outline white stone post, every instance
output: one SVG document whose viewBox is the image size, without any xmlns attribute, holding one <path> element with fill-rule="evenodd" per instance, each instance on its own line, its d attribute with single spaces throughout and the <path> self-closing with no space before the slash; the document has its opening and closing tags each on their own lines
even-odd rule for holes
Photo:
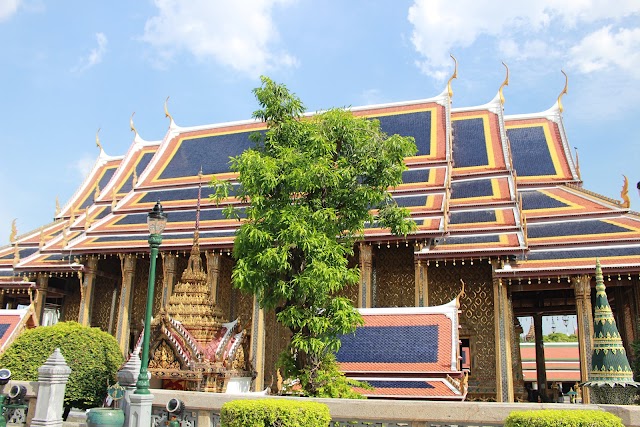
<svg viewBox="0 0 640 427">
<path fill-rule="evenodd" d="M 35 413 L 34 417 L 31 422 L 31 426 L 53 426 L 60 427 L 64 424 L 62 419 L 65 389 L 71 369 L 70 369 L 61 353 L 59 348 L 56 348 L 54 352 L 38 370 L 39 375 L 38 382 L 39 383 Z"/>
<path fill-rule="evenodd" d="M 125 424 L 126 427 L 147 427 L 151 426 L 151 419 L 152 405 L 154 396 L 151 394 L 138 394 L 132 393 L 130 397 L 128 418 Z"/>
<path fill-rule="evenodd" d="M 137 379 L 140 369 L 141 361 L 138 354 L 139 350 L 134 350 L 129 359 L 117 373 L 118 382 L 125 390 L 124 397 L 120 401 L 120 406 L 125 415 L 125 426 L 129 426 L 131 396 L 134 392 Z"/>
</svg>

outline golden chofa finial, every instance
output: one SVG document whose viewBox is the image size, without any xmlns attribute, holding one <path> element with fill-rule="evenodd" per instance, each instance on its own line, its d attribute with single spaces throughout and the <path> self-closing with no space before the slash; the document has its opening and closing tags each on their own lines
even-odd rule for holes
<svg viewBox="0 0 640 427">
<path fill-rule="evenodd" d="M 567 94 L 568 92 L 568 77 L 566 73 L 562 70 L 561 71 L 562 73 L 565 77 L 565 83 L 564 87 L 562 91 L 559 95 L 557 99 L 557 101 L 558 107 L 560 112 L 563 112 L 563 105 L 561 100 L 562 100 L 563 95 Z"/>
<path fill-rule="evenodd" d="M 133 112 L 130 118 L 130 130 L 133 131 L 136 136 L 138 135 L 138 133 L 134 125 L 133 118 L 135 114 L 135 112 Z"/>
<path fill-rule="evenodd" d="M 576 159 L 576 172 L 579 180 L 581 180 L 581 176 L 579 160 L 579 155 L 578 148 L 576 147 L 574 147 Z"/>
<path fill-rule="evenodd" d="M 61 209 L 58 196 L 56 196 L 55 205 L 55 212 L 54 216 L 56 216 L 56 217 L 60 214 L 61 210 Z"/>
<path fill-rule="evenodd" d="M 447 84 L 447 89 L 449 97 L 450 98 L 452 98 L 453 94 L 452 87 L 452 80 L 457 78 L 458 64 L 456 59 L 451 53 L 450 56 L 453 59 L 454 63 L 454 71 Z"/>
<path fill-rule="evenodd" d="M 622 189 L 621 194 L 622 201 L 621 206 L 625 208 L 630 208 L 630 202 L 628 186 L 629 185 L 627 176 L 623 175 L 624 180 Z"/>
<path fill-rule="evenodd" d="M 168 95 L 166 99 L 165 98 L 164 107 L 165 117 L 169 118 L 170 119 L 170 123 L 173 123 L 174 121 L 172 115 L 169 113 L 168 108 L 168 101 L 170 97 Z"/>
<path fill-rule="evenodd" d="M 100 142 L 99 135 L 100 129 L 99 127 L 96 133 L 95 140 L 97 148 L 99 148 L 100 151 L 104 151 L 102 146 Z"/>
<path fill-rule="evenodd" d="M 502 106 L 503 104 L 504 106 L 505 100 L 503 93 L 503 88 L 509 84 L 509 69 L 507 65 L 503 62 L 502 61 L 502 65 L 506 68 L 506 75 L 505 79 L 501 85 L 499 89 L 499 95 Z"/>
<path fill-rule="evenodd" d="M 17 224 L 16 226 L 17 219 L 13 219 L 12 223 L 11 224 L 11 229 L 9 239 L 10 243 L 14 243 L 16 239 L 17 235 Z"/>
</svg>

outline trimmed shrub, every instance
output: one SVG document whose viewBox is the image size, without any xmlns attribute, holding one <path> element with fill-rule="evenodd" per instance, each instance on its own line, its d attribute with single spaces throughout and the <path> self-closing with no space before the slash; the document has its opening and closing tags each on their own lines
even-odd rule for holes
<svg viewBox="0 0 640 427">
<path fill-rule="evenodd" d="M 56 348 L 60 348 L 62 354 L 72 371 L 66 386 L 64 404 L 66 408 L 76 407 L 82 409 L 101 406 L 106 395 L 107 383 L 115 384 L 117 371 L 124 360 L 117 342 L 113 336 L 96 328 L 83 326 L 76 322 L 62 322 L 55 325 L 39 327 L 26 331 L 18 337 L 0 358 L 0 367 L 10 369 L 14 380 L 37 381 L 39 368 L 53 352 Z"/>
<path fill-rule="evenodd" d="M 256 400 L 238 400 L 225 403 L 221 409 L 221 427 L 269 427 L 273 426 L 284 427 L 328 427 L 331 419 L 328 407 L 319 403 L 294 400 L 276 399 L 260 399 Z"/>
<path fill-rule="evenodd" d="M 624 427 L 620 418 L 612 414 L 603 411 L 593 410 L 542 410 L 512 411 L 505 421 L 504 427 Z"/>
</svg>

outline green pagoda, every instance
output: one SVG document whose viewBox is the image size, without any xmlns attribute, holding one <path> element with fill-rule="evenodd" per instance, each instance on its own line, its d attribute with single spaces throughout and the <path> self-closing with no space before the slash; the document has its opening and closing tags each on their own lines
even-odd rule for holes
<svg viewBox="0 0 640 427">
<path fill-rule="evenodd" d="M 596 298 L 594 314 L 594 328 L 592 362 L 592 366 L 588 382 L 583 384 L 591 389 L 592 397 L 592 403 L 599 404 L 633 404 L 636 396 L 636 389 L 640 383 L 634 381 L 632 372 L 607 296 L 602 272 L 599 260 L 596 260 Z"/>
</svg>

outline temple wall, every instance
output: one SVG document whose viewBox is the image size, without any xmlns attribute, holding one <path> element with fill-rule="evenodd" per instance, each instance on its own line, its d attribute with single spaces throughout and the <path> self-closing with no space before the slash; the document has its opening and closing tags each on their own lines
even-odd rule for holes
<svg viewBox="0 0 640 427">
<path fill-rule="evenodd" d="M 112 304 L 113 293 L 116 292 L 113 281 L 112 279 L 101 276 L 97 276 L 95 280 L 91 316 L 91 326 L 100 328 L 103 331 L 112 333 L 115 331 L 109 331 L 109 326 Z"/>
<path fill-rule="evenodd" d="M 379 247 L 373 246 L 373 264 L 374 268 L 373 295 L 374 307 L 411 307 L 415 305 L 415 282 L 414 259 L 414 250 L 413 246 L 406 247 L 402 242 L 398 247 L 393 243 L 388 246 L 383 244 Z"/>
<path fill-rule="evenodd" d="M 80 281 L 76 278 L 72 278 L 67 281 L 65 287 L 67 294 L 64 298 L 60 321 L 78 321 L 80 306 L 81 295 L 80 290 Z"/>
<path fill-rule="evenodd" d="M 494 303 L 491 265 L 484 261 L 476 260 L 473 266 L 468 260 L 464 266 L 459 259 L 455 267 L 450 260 L 446 265 L 441 260 L 437 268 L 432 260 L 429 269 L 429 305 L 433 306 L 444 304 L 454 299 L 461 289 L 460 278 L 466 282 L 466 296 L 461 299 L 461 308 L 460 321 L 461 327 L 460 338 L 470 338 L 471 354 L 471 374 L 469 378 L 469 390 L 468 399 L 496 399 L 496 369 L 494 309 Z"/>
<path fill-rule="evenodd" d="M 278 323 L 276 319 L 275 311 L 270 311 L 265 314 L 266 319 L 265 326 L 266 335 L 265 340 L 265 357 L 264 382 L 265 386 L 269 386 L 274 391 L 277 386 L 277 372 L 276 365 L 280 354 L 284 351 L 288 344 L 291 335 L 289 330 Z"/>
<path fill-rule="evenodd" d="M 225 320 L 229 321 L 234 320 L 231 312 L 232 308 L 232 303 L 233 293 L 231 277 L 234 261 L 230 256 L 223 256 L 221 259 L 218 283 L 217 304 L 224 314 Z"/>
</svg>

